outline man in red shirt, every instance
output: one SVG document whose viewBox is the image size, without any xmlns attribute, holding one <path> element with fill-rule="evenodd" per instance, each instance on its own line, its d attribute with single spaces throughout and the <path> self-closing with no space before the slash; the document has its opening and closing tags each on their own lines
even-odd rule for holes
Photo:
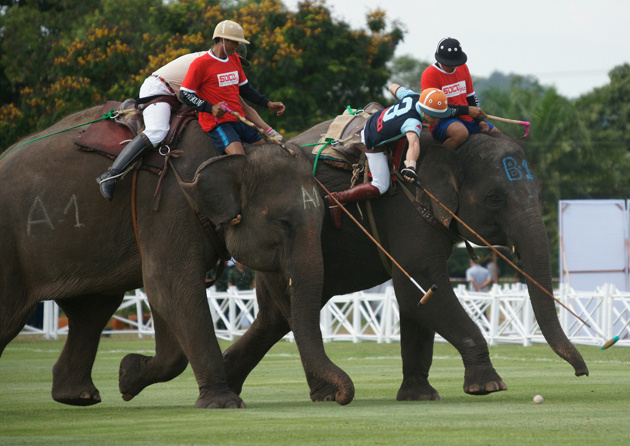
<svg viewBox="0 0 630 446">
<path fill-rule="evenodd" d="M 493 133 L 499 131 L 494 126 L 483 120 L 488 115 L 480 109 L 478 100 L 475 93 L 470 73 L 466 64 L 467 57 L 457 40 L 449 37 L 441 40 L 438 44 L 435 55 L 436 63 L 428 67 L 423 73 L 421 81 L 421 87 L 423 91 L 428 88 L 436 88 L 442 90 L 446 95 L 453 114 L 449 117 L 441 119 L 435 124 L 430 126 L 430 130 L 434 138 L 451 148 L 455 149 L 465 142 L 470 133 Z"/>
<path fill-rule="evenodd" d="M 243 28 L 233 21 L 225 20 L 216 25 L 213 37 L 214 45 L 206 54 L 197 58 L 192 62 L 180 88 L 180 100 L 199 112 L 199 123 L 209 135 L 220 153 L 235 154 L 244 154 L 242 142 L 258 145 L 265 142 L 256 130 L 243 123 L 235 116 L 226 112 L 222 105 L 226 105 L 230 109 L 244 115 L 243 109 L 239 99 L 239 95 L 253 103 L 274 111 L 279 115 L 284 114 L 285 106 L 280 102 L 271 102 L 249 84 L 236 51 L 241 43 L 250 44 L 244 37 Z"/>
</svg>

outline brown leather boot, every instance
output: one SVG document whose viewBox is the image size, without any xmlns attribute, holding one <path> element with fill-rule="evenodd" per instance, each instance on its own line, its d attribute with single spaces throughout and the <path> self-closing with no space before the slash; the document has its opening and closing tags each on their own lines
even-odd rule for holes
<svg viewBox="0 0 630 446">
<path fill-rule="evenodd" d="M 355 202 L 362 201 L 367 199 L 380 197 L 380 190 L 369 182 L 366 183 L 362 183 L 349 189 L 343 191 L 331 193 L 342 205 Z M 341 208 L 332 200 L 330 196 L 325 196 L 328 203 L 331 217 L 336 228 L 340 230 L 342 212 Z"/>
</svg>

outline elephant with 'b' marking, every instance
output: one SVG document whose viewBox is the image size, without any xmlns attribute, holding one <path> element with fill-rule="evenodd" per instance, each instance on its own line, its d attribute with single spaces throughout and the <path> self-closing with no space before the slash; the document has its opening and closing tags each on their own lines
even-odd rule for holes
<svg viewBox="0 0 630 446">
<path fill-rule="evenodd" d="M 468 394 L 483 395 L 508 388 L 492 366 L 485 338 L 459 302 L 450 284 L 447 261 L 452 252 L 454 240 L 428 223 L 398 186 L 395 195 L 386 194 L 372 201 L 373 213 L 381 244 L 425 290 L 437 283 L 438 289 L 426 304 L 417 306 L 422 294 L 398 268 L 392 267 L 393 282 L 400 311 L 400 327 L 403 380 L 397 395 L 397 400 L 440 400 L 440 395 L 429 383 L 428 377 L 432 360 L 434 336 L 436 331 L 460 352 L 465 369 L 463 390 Z M 477 233 L 493 245 L 513 246 L 521 257 L 524 271 L 548 291 L 552 292 L 549 245 L 538 199 L 539 187 L 520 146 L 504 134 L 474 134 L 456 151 L 437 144 L 426 130 L 422 132 L 418 175 L 420 183 Z M 336 230 L 328 213 L 321 232 L 325 270 L 322 306 L 333 296 L 370 288 L 390 279 L 379 257 L 377 248 L 347 216 L 343 214 L 341 230 Z M 264 273 L 257 276 L 257 293 L 260 311 L 246 338 L 240 339 L 225 352 L 228 381 L 232 389 L 239 392 L 247 376 L 270 347 L 285 335 L 291 324 L 291 314 L 286 310 L 289 299 L 283 278 L 275 274 Z M 577 376 L 588 375 L 588 369 L 581 355 L 570 342 L 560 326 L 554 301 L 536 286 L 529 283 L 529 294 L 537 321 L 550 347 L 573 367 Z M 431 210 L 437 219 L 462 236 L 478 244 L 483 243 L 427 196 L 406 182 L 423 206 Z M 350 184 L 350 173 L 320 163 L 315 175 L 331 192 L 347 189 Z M 334 400 L 337 389 L 306 370 L 313 401 Z M 290 141 L 304 146 L 304 153 L 313 163 L 312 147 L 326 131 L 329 123 L 322 123 Z M 361 203 L 362 215 L 353 203 L 345 206 L 369 230 L 365 204 Z"/>
<path fill-rule="evenodd" d="M 102 197 L 94 179 L 111 164 L 107 158 L 76 150 L 76 129 L 47 137 L 10 150 L 0 161 L 0 326 L 0 353 L 20 331 L 38 302 L 54 299 L 69 318 L 69 334 L 64 348 L 53 370 L 52 396 L 56 401 L 74 405 L 91 405 L 102 401 L 90 374 L 103 328 L 121 303 L 125 291 L 145 286 L 153 317 L 156 340 L 156 355 L 152 357 L 135 354 L 128 355 L 121 361 L 119 386 L 124 400 L 130 400 L 150 384 L 167 381 L 179 375 L 190 362 L 200 390 L 196 407 L 245 407 L 242 399 L 228 387 L 222 356 L 214 331 L 205 290 L 205 274 L 217 263 L 218 255 L 170 170 L 165 176 L 159 210 L 152 210 L 152 201 L 159 177 L 145 170 L 139 171 L 137 185 L 137 219 L 140 250 L 135 237 L 130 206 L 131 178 L 120 180 L 112 203 Z M 187 126 L 176 148 L 186 148 L 182 157 L 173 159 L 173 166 L 183 179 L 183 188 L 199 205 L 199 212 L 221 226 L 228 252 L 247 267 L 282 277 L 287 283 L 295 337 L 306 370 L 337 389 L 339 402 L 349 402 L 355 392 L 350 378 L 330 361 L 324 352 L 318 320 L 323 276 L 320 233 L 325 208 L 316 190 L 308 160 L 294 147 L 295 155 L 290 155 L 274 144 L 247 148 L 248 155 L 230 155 L 207 160 L 218 155 L 209 138 L 195 121 Z M 69 116 L 32 139 L 100 118 L 100 106 Z M 240 213 L 243 221 L 235 226 L 225 225 Z"/>
</svg>

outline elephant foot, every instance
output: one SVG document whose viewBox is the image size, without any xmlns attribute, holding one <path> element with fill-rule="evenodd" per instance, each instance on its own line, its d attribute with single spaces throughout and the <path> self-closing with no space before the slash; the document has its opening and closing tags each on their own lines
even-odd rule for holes
<svg viewBox="0 0 630 446">
<path fill-rule="evenodd" d="M 141 392 L 144 388 L 153 383 L 143 376 L 143 372 L 147 369 L 147 364 L 152 358 L 152 357 L 136 354 L 128 354 L 122 359 L 119 370 L 119 390 L 124 401 L 129 401 Z"/>
<path fill-rule="evenodd" d="M 52 395 L 53 399 L 59 403 L 68 404 L 72 406 L 92 406 L 101 402 L 101 396 L 96 387 L 92 384 L 83 390 L 77 390 L 76 385 L 71 389 L 62 390 L 53 385 Z"/>
<path fill-rule="evenodd" d="M 195 404 L 195 408 L 214 409 L 244 409 L 246 406 L 242 399 L 226 386 L 215 387 L 207 386 L 200 388 L 200 395 Z"/>
<path fill-rule="evenodd" d="M 339 391 L 336 386 L 326 383 L 324 383 L 320 388 L 319 386 L 316 390 L 312 390 L 310 394 L 311 400 L 314 402 L 332 402 L 336 401 L 336 395 Z"/>
<path fill-rule="evenodd" d="M 100 394 L 98 390 L 94 385 L 91 379 L 80 381 L 65 379 L 61 377 L 58 371 L 54 367 L 53 372 L 53 386 L 51 394 L 53 399 L 60 403 L 76 406 L 89 406 L 97 404 L 101 402 Z"/>
<path fill-rule="evenodd" d="M 465 393 L 473 395 L 486 395 L 493 392 L 507 390 L 507 386 L 496 372 L 492 366 L 485 367 L 472 367 L 466 370 L 465 375 L 465 380 L 463 388 Z"/>
<path fill-rule="evenodd" d="M 411 379 L 405 379 L 402 384 L 397 394 L 396 401 L 441 401 L 441 398 L 439 394 L 429 383 L 426 379 L 421 380 Z"/>
<path fill-rule="evenodd" d="M 335 378 L 330 382 L 321 380 L 315 385 L 311 385 L 310 397 L 313 402 L 326 402 L 335 401 L 341 405 L 347 405 L 353 400 L 355 392 L 354 386 L 352 381 L 345 373 L 343 379 L 339 378 Z"/>
</svg>

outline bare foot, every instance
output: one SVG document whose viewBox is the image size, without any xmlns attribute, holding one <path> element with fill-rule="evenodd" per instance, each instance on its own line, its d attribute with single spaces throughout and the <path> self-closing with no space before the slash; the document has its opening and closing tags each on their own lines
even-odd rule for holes
<svg viewBox="0 0 630 446">
<path fill-rule="evenodd" d="M 242 216 L 243 215 L 239 214 L 229 222 L 229 225 L 232 226 L 239 224 L 241 222 Z"/>
</svg>

